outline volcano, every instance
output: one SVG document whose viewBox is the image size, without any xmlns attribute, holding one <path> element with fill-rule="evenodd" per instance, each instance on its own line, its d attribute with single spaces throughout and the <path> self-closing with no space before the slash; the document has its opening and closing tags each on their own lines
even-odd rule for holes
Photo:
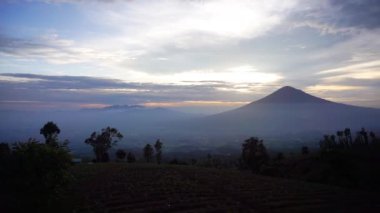
<svg viewBox="0 0 380 213">
<path fill-rule="evenodd" d="M 301 90 L 286 86 L 263 98 L 236 109 L 203 118 L 201 122 L 197 125 L 204 130 L 210 132 L 216 131 L 222 134 L 264 135 L 272 135 L 297 134 L 311 132 L 326 133 L 346 128 L 359 129 L 363 127 L 376 131 L 380 130 L 380 109 L 353 106 L 334 102 L 310 95 Z"/>
</svg>

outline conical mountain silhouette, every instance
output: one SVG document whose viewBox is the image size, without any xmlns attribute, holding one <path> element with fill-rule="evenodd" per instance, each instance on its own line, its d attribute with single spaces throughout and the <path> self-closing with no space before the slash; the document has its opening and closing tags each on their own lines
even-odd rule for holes
<svg viewBox="0 0 380 213">
<path fill-rule="evenodd" d="M 288 86 L 285 86 L 269 95 L 257 101 L 254 102 L 259 103 L 323 103 L 330 102 L 323 99 L 310 95 L 306 93 L 301 90 Z"/>
<path fill-rule="evenodd" d="M 236 109 L 206 117 L 198 124 L 193 128 L 200 128 L 204 131 L 212 132 L 217 130 L 222 134 L 228 132 L 232 134 L 251 135 L 267 135 L 290 134 L 295 134 L 307 132 L 320 132 L 317 134 L 322 134 L 331 132 L 348 127 L 355 129 L 365 127 L 369 129 L 380 130 L 380 110 L 371 108 L 359 107 L 333 102 L 307 94 L 301 90 L 286 86 L 265 97 Z"/>
</svg>

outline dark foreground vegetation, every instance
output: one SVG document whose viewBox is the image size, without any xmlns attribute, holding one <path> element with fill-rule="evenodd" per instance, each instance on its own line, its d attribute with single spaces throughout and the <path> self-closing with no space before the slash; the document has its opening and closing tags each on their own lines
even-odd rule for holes
<svg viewBox="0 0 380 213">
<path fill-rule="evenodd" d="M 76 165 L 71 170 L 77 179 L 70 194 L 75 195 L 69 203 L 77 212 L 376 212 L 380 207 L 379 199 L 376 194 L 323 185 L 291 180 L 259 176 L 246 171 L 197 167 L 193 166 L 163 165 L 140 163 L 133 164 L 117 163 L 105 163 L 89 165 Z"/>
<path fill-rule="evenodd" d="M 226 161 L 223 157 L 208 155 L 203 159 L 165 159 L 164 143 L 158 139 L 153 145 L 147 144 L 141 148 L 143 154 L 141 159 L 123 149 L 117 149 L 111 159 L 110 150 L 123 136 L 116 128 L 106 127 L 99 132 L 93 132 L 84 142 L 92 147 L 95 157 L 91 162 L 74 165 L 67 141 L 61 142 L 58 138 L 60 130 L 54 122 L 48 122 L 42 127 L 40 132 L 45 138 L 45 142 L 39 142 L 33 139 L 20 143 L 0 145 L 0 202 L 0 212 L 23 212 L 29 209 L 39 212 L 91 212 L 170 211 L 228 211 L 232 212 L 251 210 L 262 212 L 318 212 L 322 211 L 355 212 L 364 211 L 375 212 L 380 210 L 378 195 L 380 191 L 380 141 L 373 132 L 367 132 L 363 127 L 354 137 L 348 128 L 333 135 L 325 135 L 321 141 L 319 150 L 310 150 L 305 146 L 300 148 L 299 153 L 290 155 L 282 153 L 272 154 L 266 149 L 264 140 L 253 137 L 243 141 L 240 159 Z"/>
<path fill-rule="evenodd" d="M 301 147 L 298 153 L 286 155 L 280 152 L 270 157 L 268 154 L 263 141 L 256 138 L 247 139 L 242 146 L 242 156 L 239 161 L 238 167 L 242 169 L 250 169 L 255 173 L 264 175 L 322 183 L 350 188 L 362 189 L 372 191 L 380 192 L 380 141 L 373 132 L 368 132 L 363 128 L 353 136 L 350 129 L 346 128 L 345 130 L 339 131 L 335 134 L 325 135 L 321 141 L 319 150 L 310 151 L 308 147 Z"/>
</svg>

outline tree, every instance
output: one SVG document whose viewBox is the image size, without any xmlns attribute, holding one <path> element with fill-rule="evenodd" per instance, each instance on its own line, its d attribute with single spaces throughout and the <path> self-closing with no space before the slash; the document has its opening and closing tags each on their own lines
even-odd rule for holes
<svg viewBox="0 0 380 213">
<path fill-rule="evenodd" d="M 372 138 L 372 143 L 375 143 L 377 139 L 375 133 L 371 131 L 370 134 L 369 133 L 371 140 Z"/>
<path fill-rule="evenodd" d="M 101 133 L 93 132 L 90 136 L 90 137 L 85 140 L 85 143 L 91 145 L 95 154 L 96 158 L 96 162 L 107 162 L 109 159 L 108 150 L 120 140 L 124 137 L 123 136 L 116 128 L 107 127 L 103 129 L 102 128 Z"/>
<path fill-rule="evenodd" d="M 158 139 L 155 144 L 154 146 L 156 153 L 156 159 L 158 164 L 160 164 L 162 159 L 162 147 L 163 143 Z"/>
<path fill-rule="evenodd" d="M 54 208 L 59 201 L 60 197 L 63 193 L 64 186 L 71 180 L 71 176 L 68 170 L 71 164 L 71 157 L 65 145 L 61 145 L 54 147 L 48 144 L 40 143 L 34 139 L 30 139 L 26 142 L 18 143 L 14 144 L 8 154 L 0 158 L 0 197 L 3 199 L 1 209 L 5 212 L 23 212 L 32 208 L 39 212 L 52 212 L 47 208 Z"/>
<path fill-rule="evenodd" d="M 242 150 L 241 159 L 243 164 L 254 172 L 258 172 L 260 170 L 261 166 L 267 162 L 269 157 L 268 156 L 267 152 L 262 140 L 257 139 L 256 137 L 252 137 L 248 139 L 242 144 Z"/>
<path fill-rule="evenodd" d="M 366 130 L 365 130 L 363 127 L 359 133 L 363 139 L 364 140 L 364 144 L 367 145 L 369 144 L 368 138 L 368 134 Z"/>
<path fill-rule="evenodd" d="M 10 148 L 8 144 L 9 143 L 0 143 L 0 158 L 3 157 L 4 157 L 8 156 L 11 152 Z"/>
<path fill-rule="evenodd" d="M 340 146 L 344 146 L 343 135 L 343 131 L 337 131 L 337 133 L 336 133 L 338 137 L 339 143 Z"/>
<path fill-rule="evenodd" d="M 283 153 L 282 152 L 278 152 L 276 156 L 275 160 L 280 161 L 284 159 L 285 158 Z"/>
<path fill-rule="evenodd" d="M 302 154 L 304 155 L 308 155 L 309 153 L 309 148 L 307 146 L 303 146 L 302 149 Z"/>
<path fill-rule="evenodd" d="M 350 128 L 345 128 L 344 133 L 345 137 L 346 135 L 346 140 L 348 141 L 350 146 L 352 146 L 352 137 Z"/>
<path fill-rule="evenodd" d="M 129 163 L 133 163 L 137 160 L 136 159 L 133 153 L 129 152 L 127 156 L 127 162 Z"/>
<path fill-rule="evenodd" d="M 49 120 L 40 130 L 40 134 L 42 134 L 45 138 L 45 143 L 52 146 L 57 147 L 58 145 L 58 139 L 57 139 L 59 132 L 60 134 L 60 130 L 58 127 L 54 122 L 50 121 Z"/>
<path fill-rule="evenodd" d="M 151 145 L 149 144 L 148 144 L 144 147 L 143 151 L 145 160 L 148 162 L 151 162 L 152 160 L 153 153 L 153 149 Z"/>
<path fill-rule="evenodd" d="M 116 152 L 116 156 L 118 160 L 124 160 L 127 154 L 123 149 L 118 149 Z"/>
</svg>

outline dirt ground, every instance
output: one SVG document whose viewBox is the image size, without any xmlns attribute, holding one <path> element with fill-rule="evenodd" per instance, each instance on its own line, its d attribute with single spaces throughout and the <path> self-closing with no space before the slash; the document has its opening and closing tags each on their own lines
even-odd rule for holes
<svg viewBox="0 0 380 213">
<path fill-rule="evenodd" d="M 214 169 L 189 166 L 178 166 L 143 164 L 109 163 L 110 164 L 75 165 L 72 170 L 76 180 L 73 184 L 70 191 L 70 198 L 75 212 L 380 212 L 380 199 L 374 194 L 318 184 L 259 176 L 246 172 L 223 169 Z"/>
</svg>

